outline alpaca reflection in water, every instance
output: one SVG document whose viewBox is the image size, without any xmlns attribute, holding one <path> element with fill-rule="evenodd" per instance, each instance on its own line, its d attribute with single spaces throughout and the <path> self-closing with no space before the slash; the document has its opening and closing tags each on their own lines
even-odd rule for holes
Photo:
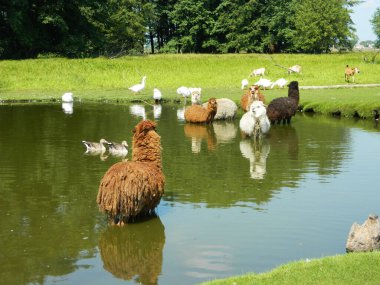
<svg viewBox="0 0 380 285">
<path fill-rule="evenodd" d="M 250 140 L 242 140 L 240 143 L 240 150 L 242 154 L 245 158 L 249 159 L 250 163 L 250 175 L 252 179 L 264 179 L 266 172 L 266 161 L 270 151 L 270 145 L 264 140 L 258 140 L 254 141 Z"/>
<path fill-rule="evenodd" d="M 99 244 L 99 249 L 104 268 L 114 276 L 121 279 L 128 280 L 134 280 L 137 284 L 150 285 L 154 285 L 158 284 L 158 278 L 162 272 L 163 254 L 163 249 L 165 242 L 164 226 L 158 216 L 154 218 L 140 223 L 130 224 L 126 227 L 109 227 L 100 235 Z"/>
<path fill-rule="evenodd" d="M 222 121 L 214 121 L 211 125 L 193 124 L 188 124 L 184 125 L 185 136 L 191 138 L 192 142 L 192 146 L 191 148 L 193 153 L 200 153 L 203 140 L 207 141 L 208 150 L 214 151 L 218 143 L 227 143 L 235 139 L 237 134 L 238 130 L 237 126 L 232 122 Z"/>
</svg>

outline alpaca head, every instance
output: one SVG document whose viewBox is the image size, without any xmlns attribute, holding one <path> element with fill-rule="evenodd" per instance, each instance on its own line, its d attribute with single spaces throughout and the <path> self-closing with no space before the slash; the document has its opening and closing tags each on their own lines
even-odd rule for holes
<svg viewBox="0 0 380 285">
<path fill-rule="evenodd" d="M 209 123 L 213 122 L 215 116 L 217 112 L 217 102 L 216 98 L 213 97 L 208 100 L 207 108 L 209 112 L 209 114 L 207 118 L 206 122 Z"/>
<path fill-rule="evenodd" d="M 192 88 L 190 89 L 194 89 L 193 91 L 191 91 L 191 100 L 192 104 L 200 104 L 201 102 L 201 88 Z M 200 90 L 194 90 L 197 89 L 198 89 Z"/>
<path fill-rule="evenodd" d="M 253 101 L 249 108 L 249 111 L 253 117 L 258 118 L 259 118 L 266 115 L 266 108 L 262 101 Z"/>
<path fill-rule="evenodd" d="M 298 83 L 298 81 L 292 81 L 288 84 L 288 88 L 291 89 L 295 90 L 299 90 Z"/>
<path fill-rule="evenodd" d="M 135 126 L 133 130 L 133 141 L 132 152 L 133 150 L 132 159 L 134 161 L 151 162 L 155 162 L 160 168 L 161 164 L 161 146 L 160 141 L 161 137 L 156 133 L 156 127 L 157 125 L 154 121 L 146 120 L 142 121 Z"/>
</svg>

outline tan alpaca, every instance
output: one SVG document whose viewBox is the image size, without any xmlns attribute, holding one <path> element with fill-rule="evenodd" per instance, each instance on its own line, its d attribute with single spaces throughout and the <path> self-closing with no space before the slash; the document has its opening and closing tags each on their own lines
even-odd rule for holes
<svg viewBox="0 0 380 285">
<path fill-rule="evenodd" d="M 100 210 L 108 214 L 110 221 L 116 224 L 122 224 L 128 222 L 132 219 L 140 216 L 152 214 L 155 208 L 159 203 L 164 192 L 165 177 L 162 171 L 160 137 L 156 132 L 156 123 L 148 120 L 142 121 L 136 125 L 133 131 L 132 150 L 132 161 L 125 161 L 117 163 L 110 167 L 101 180 L 97 197 L 97 201 Z"/>
<path fill-rule="evenodd" d="M 193 123 L 212 123 L 216 114 L 217 110 L 217 103 L 216 98 L 209 98 L 207 108 L 205 108 L 200 105 L 193 105 L 186 108 L 185 111 L 184 118 L 185 116 L 185 121 Z"/>
<path fill-rule="evenodd" d="M 246 112 L 247 112 L 249 108 L 249 107 L 253 101 L 257 100 L 262 101 L 265 105 L 265 99 L 264 95 L 260 92 L 260 89 L 258 85 L 252 85 L 245 94 L 242 95 L 241 100 L 241 106 L 245 113 Z"/>
</svg>

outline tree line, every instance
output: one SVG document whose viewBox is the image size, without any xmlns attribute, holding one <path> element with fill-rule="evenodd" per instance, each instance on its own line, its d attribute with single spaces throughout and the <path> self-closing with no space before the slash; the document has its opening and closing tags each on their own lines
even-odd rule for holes
<svg viewBox="0 0 380 285">
<path fill-rule="evenodd" d="M 356 42 L 357 38 L 351 17 L 352 9 L 361 0 L 174 0 L 61 0 L 53 1 L 31 0 L 2 0 L 0 4 L 0 58 L 16 59 L 29 58 L 50 54 L 69 57 L 117 56 L 126 54 L 159 53 L 232 53 L 247 52 L 268 53 L 320 53 L 329 52 L 332 47 L 338 48 L 351 49 Z"/>
</svg>

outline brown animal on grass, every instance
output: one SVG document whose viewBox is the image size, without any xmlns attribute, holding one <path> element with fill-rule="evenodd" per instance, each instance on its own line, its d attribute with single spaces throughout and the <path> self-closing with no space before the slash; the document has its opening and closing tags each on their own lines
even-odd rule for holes
<svg viewBox="0 0 380 285">
<path fill-rule="evenodd" d="M 267 115 L 272 125 L 276 123 L 280 124 L 282 122 L 284 125 L 285 123 L 290 124 L 291 118 L 295 115 L 298 108 L 299 100 L 299 92 L 298 81 L 293 81 L 287 86 L 289 87 L 288 92 L 288 97 L 282 97 L 276 98 L 270 102 L 267 108 Z"/>
<path fill-rule="evenodd" d="M 208 123 L 206 124 L 212 123 L 216 114 L 217 110 L 217 103 L 216 98 L 210 98 L 208 101 L 207 107 L 205 108 L 200 105 L 193 105 L 186 108 L 184 113 L 185 121 L 193 123 Z"/>
<path fill-rule="evenodd" d="M 349 65 L 346 65 L 345 72 L 345 81 L 347 82 L 351 81 L 350 80 L 351 77 L 352 79 L 353 84 L 355 81 L 355 74 L 361 73 L 360 72 L 360 71 L 357 67 L 351 68 L 350 69 Z"/>
<path fill-rule="evenodd" d="M 117 163 L 110 167 L 101 180 L 97 197 L 97 203 L 101 211 L 107 213 L 109 219 L 112 223 L 121 225 L 139 217 L 153 214 L 156 207 L 159 203 L 164 192 L 165 177 L 162 171 L 161 152 L 160 136 L 156 132 L 156 122 L 145 120 L 136 125 L 133 131 L 132 150 L 132 161 L 125 161 Z"/>
<path fill-rule="evenodd" d="M 265 99 L 264 95 L 260 92 L 260 87 L 257 85 L 252 85 L 245 94 L 242 95 L 241 100 L 241 106 L 245 113 L 246 112 L 247 112 L 249 108 L 249 107 L 253 101 L 257 100 L 262 101 L 265 105 Z"/>
</svg>

